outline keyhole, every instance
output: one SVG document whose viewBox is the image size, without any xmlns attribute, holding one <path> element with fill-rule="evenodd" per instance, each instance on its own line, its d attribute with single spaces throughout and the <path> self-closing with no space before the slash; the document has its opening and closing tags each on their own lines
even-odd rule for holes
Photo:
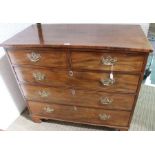
<svg viewBox="0 0 155 155">
<path fill-rule="evenodd" d="M 69 71 L 69 76 L 73 76 L 73 71 Z"/>
<path fill-rule="evenodd" d="M 75 95 L 75 89 L 71 89 L 71 93 L 74 97 Z"/>
</svg>

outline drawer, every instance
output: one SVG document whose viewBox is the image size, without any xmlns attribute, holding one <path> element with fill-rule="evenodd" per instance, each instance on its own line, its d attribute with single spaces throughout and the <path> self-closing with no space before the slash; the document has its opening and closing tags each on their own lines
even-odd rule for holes
<svg viewBox="0 0 155 155">
<path fill-rule="evenodd" d="M 44 117 L 51 119 L 64 120 L 82 123 L 94 124 L 99 125 L 109 125 L 124 126 L 124 127 L 128 126 L 129 119 L 130 115 L 130 112 L 122 111 L 116 111 L 99 109 L 89 108 L 71 106 L 54 104 L 48 104 L 36 102 L 28 102 L 30 110 L 33 115 L 36 115 Z"/>
<path fill-rule="evenodd" d="M 40 66 L 53 67 L 57 67 L 66 68 L 66 51 L 61 49 L 53 49 L 44 51 L 38 50 L 18 50 L 8 51 L 8 54 L 11 60 L 12 64 L 17 65 L 31 65 Z"/>
<path fill-rule="evenodd" d="M 44 69 L 38 68 L 19 67 L 15 67 L 15 70 L 17 75 L 20 82 L 26 82 L 38 84 L 42 84 L 54 86 L 60 86 L 73 87 L 79 89 L 83 89 L 99 91 L 114 92 L 132 93 L 136 93 L 139 77 L 140 76 L 136 75 L 118 74 L 114 73 L 114 82 L 112 82 L 109 78 L 109 73 L 103 73 L 83 72 L 73 72 L 73 74 L 71 77 L 68 71 Z"/>
<path fill-rule="evenodd" d="M 140 75 L 135 75 L 123 74 L 113 73 L 113 80 L 110 79 L 110 73 L 105 73 L 87 72 L 78 72 L 74 71 L 73 74 L 72 78 L 70 78 L 70 80 L 73 86 L 80 89 L 86 89 L 98 91 L 114 92 L 131 93 L 136 93 L 137 88 Z"/>
<path fill-rule="evenodd" d="M 16 67 L 14 68 L 19 81 L 22 82 L 27 82 L 36 84 L 40 84 L 56 86 L 68 86 L 70 84 L 69 79 L 69 72 L 63 70 L 59 71 L 61 70 L 54 70 L 39 68 L 20 67 Z"/>
<path fill-rule="evenodd" d="M 72 65 L 73 69 L 81 69 L 98 70 L 107 71 L 111 70 L 111 66 L 113 65 L 113 69 L 114 71 L 118 71 L 137 72 L 141 72 L 143 63 L 144 57 L 143 55 L 138 55 L 123 53 L 113 53 L 91 52 L 84 52 L 78 51 L 80 52 L 72 52 L 71 57 L 72 61 Z"/>
<path fill-rule="evenodd" d="M 21 85 L 22 89 L 27 100 L 37 101 L 53 103 L 71 105 L 81 106 L 90 107 L 102 108 L 111 109 L 130 110 L 131 110 L 134 102 L 134 95 L 127 95 L 123 94 L 111 93 L 98 92 L 81 90 L 70 89 L 58 88 L 43 86 L 23 85 Z"/>
</svg>

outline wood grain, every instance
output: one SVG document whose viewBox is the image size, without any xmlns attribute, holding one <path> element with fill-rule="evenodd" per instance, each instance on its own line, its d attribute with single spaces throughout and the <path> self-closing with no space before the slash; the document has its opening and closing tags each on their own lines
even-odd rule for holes
<svg viewBox="0 0 155 155">
<path fill-rule="evenodd" d="M 49 104 L 37 102 L 28 102 L 29 106 L 30 106 L 30 110 L 33 115 L 44 116 L 42 117 L 47 117 L 50 119 L 60 119 L 73 121 L 77 122 L 81 122 L 99 125 L 113 125 L 124 126 L 124 127 L 128 125 L 129 118 L 130 114 L 130 112 L 122 111 L 117 111 L 98 109 L 88 108 L 63 105 L 53 104 Z M 111 115 L 109 116 L 111 117 L 107 120 L 101 120 L 99 116 L 101 114 Z M 52 112 L 45 112 L 47 111 L 43 109 L 46 108 L 52 109 Z"/>
<path fill-rule="evenodd" d="M 70 85 L 69 78 L 69 72 L 64 70 L 58 71 L 60 70 L 55 70 L 39 68 L 22 67 L 15 67 L 15 72 L 17 73 L 18 79 L 21 82 L 27 82 L 36 84 L 40 84 L 56 86 L 68 86 Z M 33 77 L 33 73 L 40 73 L 45 75 L 45 79 L 40 81 L 36 80 L 34 76 Z"/>
<path fill-rule="evenodd" d="M 57 49 L 52 49 L 52 48 L 48 50 L 29 49 L 30 50 L 12 50 L 8 51 L 9 56 L 13 65 L 28 65 L 39 66 L 52 67 L 65 68 L 67 67 L 66 60 L 66 54 L 67 50 Z M 33 62 L 29 59 L 27 55 L 32 53 L 33 52 L 40 55 L 40 57 L 38 61 L 37 62 Z"/>
<path fill-rule="evenodd" d="M 134 99 L 134 95 L 130 95 L 114 93 L 97 92 L 93 91 L 89 91 L 72 89 L 57 88 L 45 86 L 24 85 L 21 85 L 24 95 L 27 100 L 45 102 L 59 104 L 73 105 L 80 106 L 90 107 L 101 108 L 109 109 L 122 110 L 131 110 L 133 105 Z M 103 103 L 102 104 L 101 99 L 103 99 L 106 98 L 113 101 L 109 104 Z M 49 95 L 45 97 L 42 97 L 39 93 L 44 91 Z"/>
<path fill-rule="evenodd" d="M 118 50 L 122 49 L 123 50 L 132 51 L 136 53 L 139 52 L 148 52 L 152 51 L 152 48 L 140 26 L 141 25 L 136 25 L 114 24 L 42 24 L 41 26 L 41 30 L 42 31 L 38 30 L 38 25 L 36 24 L 29 27 L 23 31 L 1 44 L 0 45 L 1 46 L 8 48 L 20 47 L 24 48 L 39 47 L 59 47 L 72 48 L 76 48 L 103 49 L 111 49 Z"/>
<path fill-rule="evenodd" d="M 86 89 L 99 91 L 114 92 L 132 93 L 136 93 L 138 80 L 139 80 L 139 76 L 138 75 L 134 75 L 120 74 L 114 73 L 114 75 L 115 83 L 113 85 L 109 86 L 105 86 L 101 83 L 101 79 L 105 79 L 103 80 L 109 79 L 110 73 L 104 73 L 86 72 L 78 72 L 74 71 L 74 75 L 70 80 L 72 84 L 76 88 Z"/>
<path fill-rule="evenodd" d="M 110 56 L 112 58 L 117 60 L 117 61 L 113 66 L 113 70 L 116 71 L 136 72 L 141 72 L 143 63 L 144 57 L 143 55 L 136 55 L 124 53 L 115 53 L 114 51 L 110 51 L 104 50 L 101 52 L 95 52 L 89 51 L 85 52 L 75 51 L 72 50 L 71 58 L 72 62 L 72 68 L 75 69 L 88 69 L 93 70 L 110 71 L 111 69 L 111 65 L 109 66 L 103 64 L 102 61 L 103 57 L 105 59 Z"/>
<path fill-rule="evenodd" d="M 19 67 L 15 67 L 15 70 L 17 74 L 19 81 L 24 82 L 39 84 L 44 84 L 53 86 L 57 86 L 74 87 L 74 88 L 99 91 L 114 92 L 132 93 L 136 93 L 138 80 L 139 80 L 139 76 L 137 75 L 116 74 L 114 74 L 115 82 L 113 85 L 109 86 L 105 86 L 101 83 L 101 79 L 108 79 L 110 74 L 111 73 L 103 73 L 83 72 L 78 72 L 74 71 L 73 74 L 73 76 L 69 76 L 69 72 L 68 71 L 60 70 L 62 71 L 57 70 L 43 69 L 39 68 Z M 45 75 L 45 79 L 41 81 L 36 80 L 33 75 L 33 73 L 38 73 L 38 72 Z"/>
</svg>

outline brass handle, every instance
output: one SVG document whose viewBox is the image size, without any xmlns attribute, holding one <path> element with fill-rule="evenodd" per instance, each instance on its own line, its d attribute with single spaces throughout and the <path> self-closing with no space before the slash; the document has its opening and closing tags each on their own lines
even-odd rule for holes
<svg viewBox="0 0 155 155">
<path fill-rule="evenodd" d="M 32 53 L 28 53 L 27 55 L 28 59 L 32 62 L 36 62 L 40 60 L 41 57 L 40 54 L 33 52 Z"/>
<path fill-rule="evenodd" d="M 110 86 L 114 84 L 115 83 L 115 79 L 109 79 L 111 78 L 107 79 L 102 79 L 100 80 L 103 85 L 106 86 Z"/>
<path fill-rule="evenodd" d="M 99 114 L 99 119 L 105 121 L 105 120 L 109 120 L 111 117 L 112 116 L 107 114 L 103 113 L 105 114 Z"/>
<path fill-rule="evenodd" d="M 54 112 L 54 109 L 49 107 L 50 106 L 47 106 L 43 108 L 44 111 L 48 113 L 50 113 Z"/>
<path fill-rule="evenodd" d="M 40 72 L 35 72 L 34 71 L 33 76 L 35 79 L 35 80 L 39 81 L 43 81 L 45 78 L 45 74 L 44 74 Z"/>
<path fill-rule="evenodd" d="M 41 96 L 39 97 L 45 98 L 49 96 L 49 92 L 48 92 L 44 90 L 41 90 L 37 93 Z"/>
<path fill-rule="evenodd" d="M 113 58 L 110 56 L 109 56 L 105 58 L 103 57 L 101 61 L 103 62 L 101 63 L 108 66 L 113 65 L 117 62 L 117 58 Z"/>
<path fill-rule="evenodd" d="M 111 104 L 113 101 L 113 99 L 109 99 L 108 97 L 101 97 L 100 102 L 101 104 L 106 105 Z"/>
</svg>

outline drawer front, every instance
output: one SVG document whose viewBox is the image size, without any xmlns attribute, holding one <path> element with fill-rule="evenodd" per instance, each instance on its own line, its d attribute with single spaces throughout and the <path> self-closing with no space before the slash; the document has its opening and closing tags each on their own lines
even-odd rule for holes
<svg viewBox="0 0 155 155">
<path fill-rule="evenodd" d="M 15 71 L 17 75 L 19 81 L 22 82 L 28 82 L 36 84 L 42 84 L 56 86 L 68 86 L 70 84 L 69 81 L 69 73 L 66 71 L 60 70 L 62 71 L 58 70 L 52 70 L 52 71 L 49 69 L 34 68 L 24 67 L 15 67 Z"/>
<path fill-rule="evenodd" d="M 111 70 L 111 66 L 113 65 L 113 70 L 116 71 L 122 71 L 135 72 L 139 72 L 143 69 L 142 68 L 144 57 L 140 55 L 136 55 L 126 54 L 120 53 L 122 54 L 111 53 L 107 53 L 83 52 L 72 52 L 71 56 L 72 60 L 72 67 L 76 69 L 82 69 L 99 70 L 107 71 Z"/>
<path fill-rule="evenodd" d="M 74 87 L 79 89 L 83 89 L 99 91 L 114 92 L 133 93 L 135 93 L 137 89 L 138 79 L 139 81 L 139 76 L 137 75 L 115 74 L 114 72 L 114 81 L 109 80 L 109 73 L 102 73 L 82 72 L 73 72 L 73 76 L 70 76 L 69 72 L 65 71 L 53 70 L 52 71 L 48 69 L 41 69 L 39 68 L 37 69 L 25 67 L 16 67 L 15 70 L 17 74 L 19 81 L 23 82 L 27 82 L 39 84 L 44 84 L 54 86 L 65 86 Z"/>
<path fill-rule="evenodd" d="M 23 85 L 22 86 L 21 84 L 22 89 L 27 100 L 37 101 L 53 103 L 62 104 L 73 105 L 89 107 L 103 108 L 110 109 L 130 110 L 131 110 L 134 102 L 134 95 L 129 95 L 112 93 L 108 94 L 110 93 L 97 92 L 80 90 L 70 89 L 57 88 L 44 86 Z"/>
<path fill-rule="evenodd" d="M 33 115 L 37 115 L 53 119 L 64 120 L 70 121 L 87 123 L 99 125 L 108 125 L 125 126 L 123 127 L 128 126 L 129 119 L 130 115 L 130 112 L 122 111 L 117 111 L 98 109 L 88 108 L 63 105 L 53 104 L 48 104 L 36 102 L 28 102 L 30 110 Z"/>
<path fill-rule="evenodd" d="M 52 49 L 48 51 L 29 50 L 21 50 L 9 51 L 8 53 L 11 60 L 12 64 L 17 65 L 33 65 L 38 66 L 55 67 L 59 67 L 66 68 L 66 51 L 61 49 L 57 50 L 56 49 Z"/>
<path fill-rule="evenodd" d="M 71 79 L 70 77 L 71 82 L 75 87 L 83 89 L 95 90 L 98 91 L 115 92 L 132 93 L 136 93 L 137 88 L 139 79 L 139 75 L 135 75 L 119 74 L 114 73 L 113 76 L 113 80 L 110 79 L 110 73 L 105 73 L 81 72 L 73 72 L 73 75 Z"/>
</svg>

